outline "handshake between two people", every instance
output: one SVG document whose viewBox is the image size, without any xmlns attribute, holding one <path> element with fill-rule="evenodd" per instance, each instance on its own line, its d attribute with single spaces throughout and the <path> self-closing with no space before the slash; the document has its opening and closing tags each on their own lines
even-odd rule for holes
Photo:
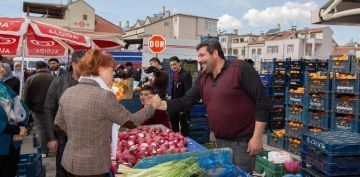
<svg viewBox="0 0 360 177">
<path fill-rule="evenodd" d="M 165 111 L 167 109 L 167 105 L 166 101 L 162 101 L 159 95 L 157 94 L 153 95 L 153 94 L 149 95 L 145 98 L 145 105 L 153 105 L 151 106 L 155 109 L 157 109 Z"/>
</svg>

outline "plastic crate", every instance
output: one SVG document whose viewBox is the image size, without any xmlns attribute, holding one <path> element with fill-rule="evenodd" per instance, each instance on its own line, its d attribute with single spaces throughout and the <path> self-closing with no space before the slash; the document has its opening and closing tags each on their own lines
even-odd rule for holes
<svg viewBox="0 0 360 177">
<path fill-rule="evenodd" d="M 354 57 L 353 55 L 351 63 L 351 72 L 354 73 L 360 73 L 360 57 Z"/>
<path fill-rule="evenodd" d="M 284 129 L 285 127 L 285 121 L 283 120 L 274 120 L 270 121 L 267 125 L 269 130 L 272 131 L 278 129 Z"/>
<path fill-rule="evenodd" d="M 330 102 L 331 99 L 330 98 L 328 94 L 309 94 L 306 101 L 306 105 L 308 105 L 308 108 L 314 110 L 320 110 L 324 111 L 329 110 L 331 109 Z"/>
<path fill-rule="evenodd" d="M 203 104 L 199 105 L 193 105 L 190 112 L 190 117 L 202 117 L 206 116 L 206 109 L 205 105 L 201 105 Z"/>
<path fill-rule="evenodd" d="M 16 177 L 37 177 L 41 175 L 42 167 L 42 158 L 40 154 L 41 153 L 34 153 L 32 154 L 21 154 L 20 156 L 20 160 L 18 164 L 17 169 Z"/>
<path fill-rule="evenodd" d="M 272 95 L 271 94 L 271 90 L 272 91 L 271 87 L 267 86 L 266 88 L 265 86 L 265 91 L 268 96 Z"/>
<path fill-rule="evenodd" d="M 302 122 L 300 123 L 305 122 L 305 118 L 307 114 L 307 110 L 304 110 L 304 109 L 300 111 L 292 109 L 296 107 L 288 106 L 286 109 L 286 117 L 285 119 L 289 121 Z M 297 108 L 300 109 L 302 108 Z"/>
<path fill-rule="evenodd" d="M 303 142 L 304 144 L 318 149 L 330 155 L 360 155 L 360 135 L 359 133 L 355 133 L 344 131 L 332 131 L 328 132 L 314 133 L 309 132 L 305 132 L 302 136 Z"/>
<path fill-rule="evenodd" d="M 359 93 L 360 89 L 359 91 L 360 84 L 360 80 L 359 78 L 355 79 L 340 79 L 336 78 L 335 80 L 334 78 L 334 84 L 333 91 L 337 93 L 342 93 L 355 94 Z"/>
<path fill-rule="evenodd" d="M 321 60 L 317 59 L 316 62 L 316 71 L 327 71 L 328 69 L 329 64 L 328 60 Z"/>
<path fill-rule="evenodd" d="M 304 103 L 306 103 L 305 100 L 307 96 L 306 94 L 302 93 L 295 93 L 287 92 L 287 102 L 289 105 L 293 105 L 306 106 Z"/>
<path fill-rule="evenodd" d="M 202 130 L 209 131 L 208 119 L 203 117 L 197 118 L 199 117 L 192 117 L 189 122 L 189 129 L 192 130 L 200 130 L 200 131 Z"/>
<path fill-rule="evenodd" d="M 309 76 L 310 73 L 306 73 L 304 77 L 305 77 L 305 87 L 308 91 L 310 93 L 320 93 L 318 92 L 326 93 L 330 92 L 330 82 L 329 76 L 325 76 L 327 77 L 323 79 L 314 79 Z"/>
<path fill-rule="evenodd" d="M 266 86 L 271 84 L 271 74 L 260 74 L 259 76 L 264 86 L 265 85 Z"/>
<path fill-rule="evenodd" d="M 315 127 L 322 128 L 326 130 L 327 130 L 329 126 L 329 122 L 330 116 L 329 118 L 329 113 L 325 111 L 314 111 L 310 110 L 307 112 L 307 116 L 305 116 L 306 119 L 305 124 L 306 126 L 310 126 Z"/>
<path fill-rule="evenodd" d="M 285 125 L 285 127 L 286 135 L 292 137 L 296 138 L 301 139 L 302 134 L 304 129 L 303 124 L 300 123 L 301 124 L 301 127 L 296 127 L 292 125 L 289 125 L 293 122 L 287 122 Z M 299 124 L 298 122 L 294 122 L 297 124 Z"/>
<path fill-rule="evenodd" d="M 359 113 L 359 97 L 357 96 L 353 97 L 350 97 L 352 98 L 346 97 L 334 97 L 333 105 L 333 109 L 335 113 L 340 113 L 347 114 L 358 115 Z"/>
<path fill-rule="evenodd" d="M 271 99 L 272 105 L 272 109 L 285 108 L 285 98 L 281 97 L 272 97 Z"/>
<path fill-rule="evenodd" d="M 290 76 L 289 83 L 292 84 L 296 84 L 303 85 L 304 83 L 304 74 L 302 73 L 298 74 L 290 74 Z"/>
<path fill-rule="evenodd" d="M 189 134 L 189 138 L 190 138 L 199 143 L 208 143 L 210 140 L 210 131 L 191 131 L 190 129 Z"/>
<path fill-rule="evenodd" d="M 286 175 L 286 171 L 283 165 L 281 164 L 274 164 L 267 160 L 269 151 L 261 151 L 256 157 L 255 170 L 256 172 L 261 174 L 265 173 L 265 176 L 268 177 L 282 177 L 285 173 Z"/>
<path fill-rule="evenodd" d="M 349 119 L 342 117 L 332 117 L 331 122 L 331 130 L 339 130 L 352 132 L 356 133 L 360 133 L 360 120 L 356 119 Z"/>
<path fill-rule="evenodd" d="M 304 60 L 305 70 L 308 71 L 317 71 L 316 66 L 316 60 Z"/>
<path fill-rule="evenodd" d="M 357 166 L 349 165 L 347 162 L 346 164 L 340 163 L 329 163 L 321 158 L 318 157 L 318 156 L 302 151 L 301 152 L 301 160 L 306 163 L 312 166 L 328 175 L 337 176 L 356 175 L 360 175 L 360 168 L 356 167 Z"/>
<path fill-rule="evenodd" d="M 332 59 L 327 62 L 329 62 L 329 66 L 328 67 L 330 71 L 346 73 L 349 73 L 350 71 L 351 60 L 347 59 L 349 60 L 340 60 Z"/>
<path fill-rule="evenodd" d="M 284 84 L 288 83 L 288 75 L 285 73 L 275 72 L 277 73 L 274 73 L 271 77 L 271 83 L 274 84 Z"/>
<path fill-rule="evenodd" d="M 278 137 L 272 134 L 268 134 L 270 135 L 267 135 L 267 145 L 281 149 L 284 149 L 285 145 L 284 137 Z"/>
<path fill-rule="evenodd" d="M 288 69 L 293 70 L 298 70 L 303 71 L 305 67 L 305 65 L 304 61 L 300 60 L 296 61 L 290 61 L 290 68 Z"/>
<path fill-rule="evenodd" d="M 274 63 L 274 70 L 277 71 L 284 71 L 288 70 L 288 61 L 279 61 L 275 60 Z"/>
<path fill-rule="evenodd" d="M 273 60 L 270 61 L 268 60 L 264 61 L 261 61 L 261 66 L 260 64 L 261 71 L 268 71 L 273 72 L 274 70 L 274 64 Z"/>
<path fill-rule="evenodd" d="M 287 137 L 285 140 L 285 148 L 288 152 L 298 155 L 300 155 L 301 144 L 302 140 L 297 138 L 291 137 Z M 296 143 L 296 142 L 300 142 L 300 143 Z"/>
<path fill-rule="evenodd" d="M 284 85 L 273 85 L 271 88 L 271 94 L 272 96 L 276 96 L 279 97 L 279 96 L 283 97 L 285 96 L 286 88 Z"/>
</svg>

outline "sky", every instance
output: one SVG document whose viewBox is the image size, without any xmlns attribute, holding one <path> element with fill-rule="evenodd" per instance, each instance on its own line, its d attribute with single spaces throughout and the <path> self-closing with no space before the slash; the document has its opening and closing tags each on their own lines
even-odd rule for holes
<svg viewBox="0 0 360 177">
<path fill-rule="evenodd" d="M 106 19 L 116 24 L 123 23 L 128 20 L 132 26 L 138 18 L 144 20 L 146 16 L 150 16 L 161 11 L 163 6 L 172 13 L 182 13 L 219 19 L 218 26 L 219 30 L 230 32 L 237 28 L 240 34 L 248 33 L 257 34 L 261 32 L 266 32 L 270 29 L 275 28 L 277 24 L 280 24 L 282 30 L 290 29 L 292 25 L 297 27 L 297 29 L 323 27 L 323 25 L 311 25 L 311 10 L 317 10 L 325 4 L 328 0 L 298 0 L 294 1 L 288 0 L 134 0 L 130 1 L 118 0 L 84 0 L 94 8 L 96 13 Z M 353 40 L 360 43 L 360 27 L 329 25 L 334 32 L 333 37 L 338 44 L 342 45 Z M 25 16 L 22 10 L 23 0 L 0 0 L 0 16 L 14 17 Z M 58 3 L 66 4 L 69 0 L 27 0 L 31 2 Z"/>
</svg>

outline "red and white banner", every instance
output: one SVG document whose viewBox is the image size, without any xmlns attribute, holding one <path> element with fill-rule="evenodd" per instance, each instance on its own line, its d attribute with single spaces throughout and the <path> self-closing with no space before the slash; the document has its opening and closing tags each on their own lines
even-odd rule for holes
<svg viewBox="0 0 360 177">
<path fill-rule="evenodd" d="M 24 18 L 16 18 L 0 17 L 0 34 L 5 34 L 19 36 L 23 35 L 27 32 L 28 20 Z"/>
<path fill-rule="evenodd" d="M 2 34 L 1 36 L 0 34 L 0 55 L 5 56 L 16 56 L 20 54 L 21 46 L 20 48 L 21 44 L 20 42 L 22 38 L 21 36 L 17 36 L 9 35 Z"/>
</svg>

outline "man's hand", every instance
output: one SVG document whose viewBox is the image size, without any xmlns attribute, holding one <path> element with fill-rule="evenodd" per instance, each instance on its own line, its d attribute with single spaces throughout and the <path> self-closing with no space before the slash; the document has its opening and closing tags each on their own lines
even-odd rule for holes
<svg viewBox="0 0 360 177">
<path fill-rule="evenodd" d="M 154 109 L 158 109 L 160 107 L 161 103 L 161 99 L 157 93 L 156 95 L 152 97 L 152 101 L 151 105 L 152 105 Z"/>
<path fill-rule="evenodd" d="M 18 142 L 16 141 L 21 141 L 24 137 L 25 136 L 18 135 L 14 135 L 13 137 L 13 141 Z"/>
<path fill-rule="evenodd" d="M 249 156 L 253 156 L 257 154 L 262 150 L 263 146 L 263 142 L 262 137 L 252 137 L 249 142 L 248 145 L 247 153 L 248 152 L 249 152 Z"/>
<path fill-rule="evenodd" d="M 49 141 L 47 145 L 49 149 L 50 152 L 56 152 L 58 147 L 58 141 L 56 140 L 51 140 L 53 141 Z"/>
<path fill-rule="evenodd" d="M 24 137 L 27 136 L 27 128 L 23 126 L 20 126 L 20 131 L 19 135 Z"/>
</svg>

